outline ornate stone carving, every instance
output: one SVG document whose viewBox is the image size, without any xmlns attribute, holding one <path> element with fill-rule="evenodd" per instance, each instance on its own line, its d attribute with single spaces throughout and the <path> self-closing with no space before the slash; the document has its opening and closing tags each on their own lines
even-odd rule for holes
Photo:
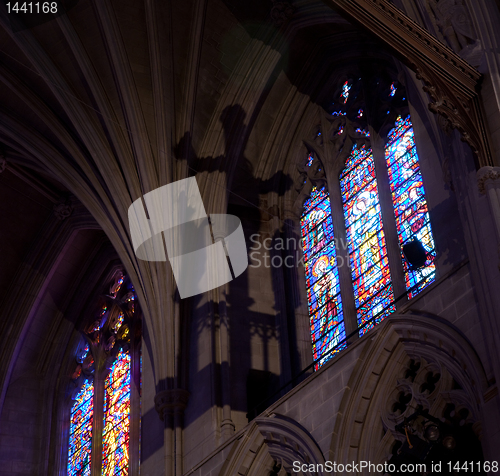
<svg viewBox="0 0 500 476">
<path fill-rule="evenodd" d="M 500 167 L 493 167 L 487 166 L 489 167 L 484 167 L 480 169 L 477 173 L 478 186 L 479 190 L 482 194 L 486 193 L 485 183 L 490 180 L 492 181 L 496 181 L 500 179 Z"/>
<path fill-rule="evenodd" d="M 71 207 L 69 198 L 61 198 L 53 205 L 53 211 L 56 218 L 62 221 L 69 217 L 72 214 L 73 208 Z"/>
<path fill-rule="evenodd" d="M 436 76 L 432 75 L 422 66 L 418 66 L 414 64 L 412 67 L 416 73 L 417 79 L 420 79 L 424 83 L 423 90 L 428 93 L 431 100 L 428 106 L 430 111 L 443 117 L 441 125 L 444 130 L 456 129 L 460 132 L 462 141 L 468 144 L 477 160 L 478 165 L 485 163 L 492 163 L 491 155 L 488 142 L 487 135 L 482 118 L 481 107 L 477 98 L 468 97 L 462 92 L 455 91 L 451 88 L 443 81 Z"/>
<path fill-rule="evenodd" d="M 388 45 L 424 82 L 424 90 L 428 92 L 432 101 L 429 107 L 431 111 L 443 115 L 449 122 L 450 126 L 458 129 L 462 136 L 462 140 L 468 143 L 477 157 L 478 166 L 493 165 L 489 142 L 482 109 L 477 92 L 481 74 L 448 47 L 444 45 L 425 29 L 412 20 L 387 0 L 323 0 L 328 4 L 365 27 Z"/>
<path fill-rule="evenodd" d="M 470 15 L 462 0 L 427 0 L 428 9 L 427 9 L 436 28 L 437 32 L 441 39 L 457 53 L 459 53 L 471 44 L 475 42 L 477 38 L 470 20 Z"/>
<path fill-rule="evenodd" d="M 411 359 L 406 368 L 397 380 L 396 385 L 391 394 L 386 395 L 386 407 L 382 409 L 381 416 L 384 428 L 390 431 L 395 440 L 403 442 L 410 438 L 415 438 L 425 441 L 425 422 L 429 419 L 425 415 L 435 418 L 443 422 L 447 422 L 449 426 L 461 426 L 468 425 L 479 438 L 481 431 L 480 417 L 477 405 L 472 396 L 467 393 L 454 379 L 446 367 L 439 362 L 429 362 L 422 358 Z M 396 428 L 412 416 L 417 411 L 422 411 L 423 415 L 413 419 L 406 435 Z"/>
<path fill-rule="evenodd" d="M 295 7 L 288 1 L 272 0 L 271 18 L 276 27 L 280 27 L 288 21 L 292 17 L 295 12 Z"/>
<path fill-rule="evenodd" d="M 155 408 L 159 415 L 161 420 L 164 421 L 166 415 L 184 411 L 188 402 L 189 394 L 186 390 L 178 389 L 173 389 L 171 390 L 167 390 L 157 393 L 154 400 L 155 404 Z"/>
</svg>

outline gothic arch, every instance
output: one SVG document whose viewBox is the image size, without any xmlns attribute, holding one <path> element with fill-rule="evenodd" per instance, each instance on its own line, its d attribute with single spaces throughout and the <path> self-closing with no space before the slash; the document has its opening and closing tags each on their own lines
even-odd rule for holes
<svg viewBox="0 0 500 476">
<path fill-rule="evenodd" d="M 432 365 L 444 369 L 448 378 L 454 379 L 463 390 L 455 397 L 459 406 L 467 406 L 475 423 L 474 429 L 480 437 L 480 416 L 478 408 L 484 401 L 488 384 L 484 370 L 478 356 L 465 336 L 447 322 L 436 316 L 416 314 L 406 315 L 395 314 L 387 318 L 380 326 L 376 334 L 365 348 L 351 376 L 338 413 L 332 438 L 328 459 L 335 461 L 370 461 L 377 464 L 386 461 L 390 455 L 389 447 L 395 441 L 382 425 L 382 417 L 387 421 L 384 411 L 388 404 L 388 392 L 400 383 L 397 379 L 410 359 L 422 360 L 425 365 Z M 441 404 L 438 402 L 428 410 L 433 410 Z M 450 398 L 451 392 L 442 398 Z"/>
<path fill-rule="evenodd" d="M 309 464 L 324 464 L 325 460 L 319 447 L 309 432 L 293 419 L 274 413 L 267 416 L 258 418 L 253 422 L 245 436 L 236 445 L 221 471 L 220 476 L 232 476 L 236 475 L 255 476 L 267 475 L 276 462 L 288 472 L 292 472 L 293 462 L 298 461 Z M 303 474 L 294 472 L 293 474 Z"/>
</svg>

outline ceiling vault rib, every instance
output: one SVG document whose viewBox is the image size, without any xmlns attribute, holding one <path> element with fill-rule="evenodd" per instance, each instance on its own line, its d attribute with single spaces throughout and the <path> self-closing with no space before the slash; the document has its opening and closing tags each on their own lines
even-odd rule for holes
<svg viewBox="0 0 500 476">
<path fill-rule="evenodd" d="M 141 103 L 128 58 L 126 50 L 114 12 L 107 1 L 96 0 L 94 6 L 102 34 L 114 75 L 123 113 L 125 118 L 131 144 L 136 162 L 136 166 L 140 176 L 142 189 L 139 194 L 144 194 L 158 187 L 158 181 L 153 179 L 158 177 L 157 164 L 152 149 Z M 138 197 L 131 197 L 132 201 Z"/>
</svg>

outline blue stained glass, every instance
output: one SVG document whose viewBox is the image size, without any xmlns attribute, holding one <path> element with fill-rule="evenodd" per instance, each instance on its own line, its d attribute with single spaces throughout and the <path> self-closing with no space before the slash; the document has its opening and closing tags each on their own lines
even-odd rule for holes
<svg viewBox="0 0 500 476">
<path fill-rule="evenodd" d="M 361 335 L 378 323 L 387 315 L 394 311 L 395 307 L 392 303 L 394 299 L 382 221 L 374 163 L 371 150 L 364 146 L 360 147 L 354 146 L 340 177 L 340 181 L 343 200 L 344 216 L 349 247 L 351 270 L 358 321 Z"/>
<path fill-rule="evenodd" d="M 427 253 L 427 260 L 424 267 L 418 270 L 411 270 L 406 260 L 402 254 L 406 285 L 409 299 L 417 294 L 435 279 L 435 249 L 423 184 L 410 116 L 404 118 L 398 117 L 394 128 L 389 134 L 389 142 L 386 148 L 385 153 L 388 169 L 398 236 L 401 247 L 408 242 L 414 239 L 418 239 L 424 247 Z"/>
<path fill-rule="evenodd" d="M 329 195 L 325 189 L 314 188 L 310 197 L 305 204 L 301 220 L 301 231 L 304 256 L 308 302 L 313 350 L 313 356 L 317 369 L 345 347 L 345 332 L 341 299 L 334 237 Z"/>
<path fill-rule="evenodd" d="M 92 446 L 93 410 L 93 405 L 94 387 L 92 382 L 86 381 L 77 395 L 76 400 L 71 410 L 68 458 L 68 476 L 90 476 L 90 469 Z"/>
<path fill-rule="evenodd" d="M 389 96 L 392 97 L 394 97 L 396 93 L 397 89 L 395 85 L 395 83 L 392 83 L 390 87 L 390 92 Z"/>
</svg>

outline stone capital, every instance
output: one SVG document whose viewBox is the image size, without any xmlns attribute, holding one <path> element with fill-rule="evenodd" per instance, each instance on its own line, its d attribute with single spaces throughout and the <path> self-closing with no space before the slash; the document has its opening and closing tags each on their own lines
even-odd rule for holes
<svg viewBox="0 0 500 476">
<path fill-rule="evenodd" d="M 477 174 L 478 186 L 480 192 L 484 194 L 486 191 L 486 182 L 491 181 L 496 181 L 500 179 L 500 167 L 485 166 L 478 170 Z M 500 181 L 498 185 L 500 186 Z"/>
<path fill-rule="evenodd" d="M 164 390 L 157 393 L 154 400 L 155 404 L 155 408 L 159 415 L 161 420 L 164 421 L 165 415 L 172 414 L 184 411 L 188 402 L 189 394 L 186 390 L 180 389 Z"/>
</svg>

